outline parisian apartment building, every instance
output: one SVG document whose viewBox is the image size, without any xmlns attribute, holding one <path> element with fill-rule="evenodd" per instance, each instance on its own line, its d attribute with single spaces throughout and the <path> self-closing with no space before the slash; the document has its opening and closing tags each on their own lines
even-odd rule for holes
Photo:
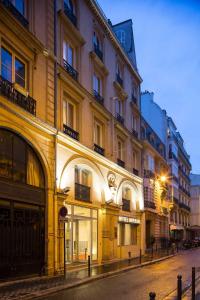
<svg viewBox="0 0 200 300">
<path fill-rule="evenodd" d="M 99 264 L 130 257 L 136 257 L 152 246 L 162 247 L 172 235 L 175 238 L 185 238 L 190 221 L 190 184 L 189 175 L 191 167 L 188 155 L 184 148 L 184 143 L 172 120 L 160 112 L 161 122 L 151 123 L 158 119 L 149 117 L 150 106 L 143 98 L 140 87 L 142 80 L 137 67 L 132 20 L 127 20 L 119 24 L 114 24 L 106 18 L 101 8 L 95 0 L 47 0 L 43 1 L 1 0 L 0 5 L 0 238 L 5 243 L 0 243 L 0 278 L 7 278 L 37 274 L 59 274 L 63 272 L 65 265 L 69 265 L 86 263 L 89 255 L 92 263 Z"/>
<path fill-rule="evenodd" d="M 165 146 L 166 152 L 166 159 L 169 170 L 168 171 L 168 197 L 170 201 L 169 208 L 169 233 L 171 238 L 177 241 L 188 239 L 191 237 L 190 221 L 191 207 L 190 184 L 190 174 L 191 168 L 190 157 L 185 148 L 184 141 L 175 124 L 172 118 L 168 116 L 166 111 L 161 108 L 154 100 L 154 94 L 150 92 L 146 91 L 141 94 L 141 115 L 144 116 L 151 126 L 155 131 Z"/>
</svg>

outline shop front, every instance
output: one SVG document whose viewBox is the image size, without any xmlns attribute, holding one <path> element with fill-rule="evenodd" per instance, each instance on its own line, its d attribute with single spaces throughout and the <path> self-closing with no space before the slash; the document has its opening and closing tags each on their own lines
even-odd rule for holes
<svg viewBox="0 0 200 300">
<path fill-rule="evenodd" d="M 67 205 L 68 214 L 67 221 L 65 224 L 65 263 L 70 264 L 78 262 L 83 263 L 87 261 L 89 254 L 92 261 L 97 260 L 98 254 L 98 234 L 97 230 L 98 222 L 98 209 L 92 209 L 80 206 L 72 205 Z"/>
</svg>

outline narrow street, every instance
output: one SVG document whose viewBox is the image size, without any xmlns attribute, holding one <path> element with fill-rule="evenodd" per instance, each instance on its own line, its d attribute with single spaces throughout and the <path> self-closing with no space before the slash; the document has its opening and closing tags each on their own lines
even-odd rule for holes
<svg viewBox="0 0 200 300">
<path fill-rule="evenodd" d="M 173 290 L 176 288 L 176 282 L 177 274 L 181 274 L 183 277 L 183 281 L 187 280 L 191 275 L 191 270 L 192 266 L 200 266 L 200 249 L 188 250 L 179 255 L 172 258 L 156 264 L 138 269 L 114 276 L 83 285 L 79 287 L 59 292 L 59 293 L 42 298 L 44 300 L 64 300 L 68 299 L 85 300 L 94 299 L 96 300 L 101 299 L 105 300 L 109 299 L 146 300 L 150 291 L 155 291 L 157 296 L 155 300 L 162 299 L 166 296 Z"/>
</svg>

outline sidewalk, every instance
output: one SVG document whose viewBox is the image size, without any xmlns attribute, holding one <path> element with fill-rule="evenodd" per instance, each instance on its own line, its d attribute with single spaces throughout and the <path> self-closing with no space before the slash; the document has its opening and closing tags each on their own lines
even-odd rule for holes
<svg viewBox="0 0 200 300">
<path fill-rule="evenodd" d="M 200 300 L 200 278 L 199 276 L 197 280 L 196 278 L 196 286 L 195 290 L 196 294 L 195 296 L 195 300 Z M 191 300 L 192 294 L 192 292 L 191 287 L 190 287 L 185 294 L 183 298 L 183 300 Z"/>
<path fill-rule="evenodd" d="M 114 262 L 96 266 L 91 266 L 91 271 L 89 276 L 87 268 L 76 270 L 74 270 L 67 272 L 66 276 L 61 276 L 47 277 L 47 276 L 15 281 L 16 282 L 10 282 L 0 283 L 0 300 L 13 300 L 26 299 L 24 300 L 33 299 L 45 295 L 56 292 L 60 290 L 74 287 L 98 279 L 107 277 L 112 275 L 130 270 L 136 268 L 151 264 L 168 258 L 174 256 L 170 251 L 165 250 L 154 253 L 153 260 L 151 255 L 146 255 L 142 257 L 142 264 L 140 264 L 139 258 L 134 258 L 130 260 L 126 260 Z"/>
</svg>

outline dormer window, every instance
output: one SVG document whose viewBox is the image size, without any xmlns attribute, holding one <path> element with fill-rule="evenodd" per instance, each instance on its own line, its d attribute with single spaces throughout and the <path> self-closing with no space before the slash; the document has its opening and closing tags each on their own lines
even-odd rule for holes
<svg viewBox="0 0 200 300">
<path fill-rule="evenodd" d="M 122 45 L 125 46 L 125 31 L 123 30 L 118 30 L 116 33 L 117 37 Z"/>
</svg>

